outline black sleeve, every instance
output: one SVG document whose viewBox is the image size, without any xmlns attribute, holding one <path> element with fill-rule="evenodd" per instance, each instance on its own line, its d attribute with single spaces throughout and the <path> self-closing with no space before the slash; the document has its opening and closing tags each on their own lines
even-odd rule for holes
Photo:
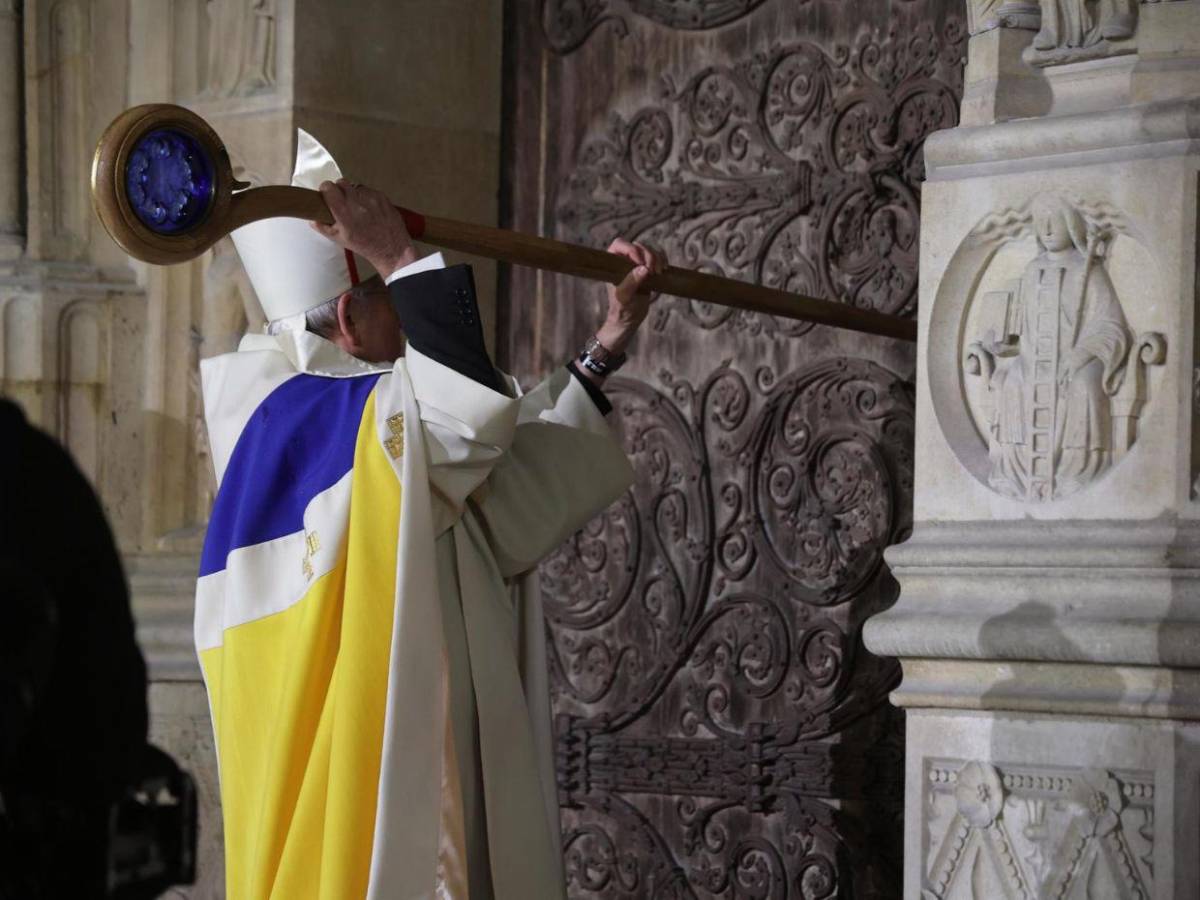
<svg viewBox="0 0 1200 900">
<path fill-rule="evenodd" d="M 389 285 L 391 301 L 398 314 L 407 342 L 423 354 L 488 388 L 502 394 L 508 394 L 487 352 L 478 307 L 472 268 L 461 264 L 443 269 L 430 270 L 398 279 Z"/>
<path fill-rule="evenodd" d="M 467 377 L 499 393 L 508 394 L 487 352 L 479 314 L 472 268 L 468 265 L 460 265 L 427 271 L 398 279 L 389 286 L 391 301 L 398 314 L 408 342 L 423 354 Z M 566 365 L 572 375 L 581 383 L 601 413 L 606 415 L 613 409 L 602 390 L 583 375 L 572 361 Z"/>
<path fill-rule="evenodd" d="M 587 378 L 580 370 L 573 359 L 566 366 L 568 370 L 582 385 L 594 403 L 602 414 L 606 415 L 612 411 L 612 405 L 600 387 Z"/>
</svg>

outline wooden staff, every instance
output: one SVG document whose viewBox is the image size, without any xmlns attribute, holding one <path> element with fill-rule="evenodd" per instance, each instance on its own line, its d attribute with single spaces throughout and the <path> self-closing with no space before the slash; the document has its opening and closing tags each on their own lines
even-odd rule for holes
<svg viewBox="0 0 1200 900">
<path fill-rule="evenodd" d="M 228 154 L 217 133 L 201 118 L 185 108 L 164 103 L 135 107 L 118 116 L 100 138 L 93 161 L 92 190 L 96 213 L 113 239 L 128 255 L 153 264 L 174 264 L 194 259 L 234 229 L 261 219 L 282 216 L 331 223 L 333 219 L 320 192 L 287 186 L 251 187 L 234 179 Z M 644 282 L 650 290 L 730 307 L 915 342 L 916 322 L 909 319 L 672 266 Z M 511 263 L 616 284 L 634 267 L 631 261 L 607 252 L 507 230 L 429 216 L 399 207 L 412 237 L 428 244 Z"/>
</svg>

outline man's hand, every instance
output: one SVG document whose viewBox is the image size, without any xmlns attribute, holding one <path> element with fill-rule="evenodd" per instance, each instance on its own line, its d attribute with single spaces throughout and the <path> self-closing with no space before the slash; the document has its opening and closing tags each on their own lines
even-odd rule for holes
<svg viewBox="0 0 1200 900">
<path fill-rule="evenodd" d="M 417 254 L 401 214 L 381 192 L 340 179 L 337 183 L 323 182 L 319 189 L 335 220 L 333 225 L 311 222 L 312 227 L 326 237 L 366 259 L 384 279 L 393 272 L 417 259 Z"/>
<path fill-rule="evenodd" d="M 642 244 L 617 238 L 610 245 L 607 251 L 626 257 L 635 263 L 635 267 L 620 284 L 608 286 L 608 315 L 595 336 L 605 348 L 615 354 L 623 353 L 633 336 L 648 314 L 650 306 L 657 296 L 641 290 L 643 283 L 653 274 L 661 273 L 666 267 L 665 257 Z"/>
</svg>

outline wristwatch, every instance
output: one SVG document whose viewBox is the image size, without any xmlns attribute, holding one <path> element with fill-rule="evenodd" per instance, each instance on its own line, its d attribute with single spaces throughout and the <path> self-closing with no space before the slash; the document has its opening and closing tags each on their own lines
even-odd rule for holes
<svg viewBox="0 0 1200 900">
<path fill-rule="evenodd" d="M 615 354 L 603 346 L 594 334 L 585 343 L 579 357 L 579 363 L 589 370 L 601 376 L 610 374 L 618 370 L 625 362 L 627 357 L 624 352 Z"/>
</svg>

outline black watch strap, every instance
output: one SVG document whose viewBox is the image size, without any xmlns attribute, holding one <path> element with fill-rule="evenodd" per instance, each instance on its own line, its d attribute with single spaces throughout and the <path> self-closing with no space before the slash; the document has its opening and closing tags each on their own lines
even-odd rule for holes
<svg viewBox="0 0 1200 900">
<path fill-rule="evenodd" d="M 616 371 L 625 363 L 627 356 L 624 352 L 614 353 L 603 345 L 596 336 L 592 336 L 585 344 L 579 358 L 579 363 L 589 370 L 601 376 L 609 375 Z"/>
</svg>

